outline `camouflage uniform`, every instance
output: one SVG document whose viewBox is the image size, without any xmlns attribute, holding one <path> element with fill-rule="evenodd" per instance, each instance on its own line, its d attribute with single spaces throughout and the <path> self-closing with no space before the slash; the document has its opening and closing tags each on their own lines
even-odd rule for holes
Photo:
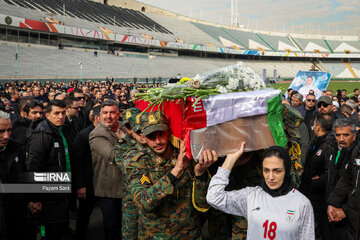
<svg viewBox="0 0 360 240">
<path fill-rule="evenodd" d="M 283 107 L 283 119 L 286 133 L 289 139 L 287 147 L 288 152 L 292 162 L 290 175 L 291 175 L 294 185 L 298 189 L 301 183 L 301 171 L 303 167 L 301 160 L 301 149 L 299 143 L 300 135 L 299 131 L 299 127 L 303 119 L 302 115 L 296 110 L 289 106 L 284 104 Z"/>
<path fill-rule="evenodd" d="M 138 233 L 138 239 L 200 239 L 200 227 L 199 213 L 193 205 L 192 200 L 196 201 L 197 207 L 202 208 L 207 208 L 206 197 L 206 193 L 208 185 L 208 181 L 204 181 L 194 177 L 195 176 L 192 164 L 190 164 L 177 180 L 170 172 L 175 166 L 179 151 L 170 145 L 171 151 L 167 156 L 162 158 L 151 150 L 138 152 L 132 151 L 131 159 L 127 171 L 130 176 L 130 183 L 131 195 L 139 210 Z M 160 112 L 146 114 L 142 115 L 140 120 L 142 132 L 145 136 L 155 130 L 160 131 L 167 130 L 167 124 L 166 117 Z"/>
<path fill-rule="evenodd" d="M 124 170 L 122 162 L 124 153 L 135 147 L 135 146 L 137 142 L 134 138 L 127 134 L 125 130 L 124 129 L 125 137 L 123 138 L 119 139 L 118 143 L 114 146 L 115 156 L 115 162 L 116 164 L 122 172 L 124 175 Z M 130 128 L 131 126 L 130 122 L 135 122 L 135 115 L 140 113 L 140 110 L 136 108 L 132 108 L 125 111 L 121 114 L 122 119 L 123 119 L 122 123 L 124 126 L 128 124 Z"/>
<path fill-rule="evenodd" d="M 122 209 L 122 238 L 128 240 L 137 239 L 137 235 L 138 229 L 137 230 L 138 211 L 131 198 L 129 187 L 129 182 L 127 176 L 126 168 L 128 164 L 127 157 L 128 153 L 135 149 L 141 150 L 143 147 L 132 137 L 130 135 L 126 134 L 124 138 L 120 139 L 114 147 L 115 153 L 115 162 L 118 167 L 121 171 L 123 175 L 123 182 L 124 190 L 123 188 Z M 140 113 L 139 109 L 134 108 L 127 110 L 122 113 L 123 125 L 129 124 L 132 129 L 136 131 L 135 115 Z"/>
</svg>

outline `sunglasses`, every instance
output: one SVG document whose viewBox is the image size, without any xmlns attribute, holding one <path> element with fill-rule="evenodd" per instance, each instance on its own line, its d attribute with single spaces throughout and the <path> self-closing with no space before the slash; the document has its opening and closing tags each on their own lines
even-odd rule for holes
<svg viewBox="0 0 360 240">
<path fill-rule="evenodd" d="M 319 108 L 323 106 L 325 108 L 327 108 L 330 104 L 323 102 L 319 102 L 321 103 L 318 103 L 317 107 Z"/>
<path fill-rule="evenodd" d="M 316 100 L 314 99 L 307 99 L 308 102 L 316 102 Z"/>
<path fill-rule="evenodd" d="M 78 97 L 75 99 L 80 100 L 85 100 L 85 97 Z"/>
</svg>

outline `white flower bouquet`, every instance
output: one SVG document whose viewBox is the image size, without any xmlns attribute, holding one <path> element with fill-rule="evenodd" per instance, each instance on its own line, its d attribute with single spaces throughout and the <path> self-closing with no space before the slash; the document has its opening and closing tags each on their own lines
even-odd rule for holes
<svg viewBox="0 0 360 240">
<path fill-rule="evenodd" d="M 187 97 L 192 96 L 197 97 L 197 101 L 193 104 L 195 105 L 199 99 L 207 98 L 212 95 L 227 93 L 247 91 L 256 91 L 265 88 L 265 84 L 258 74 L 255 73 L 252 69 L 240 62 L 236 64 L 209 72 L 204 73 L 200 75 L 199 74 L 191 79 L 189 78 L 182 78 L 177 84 L 169 84 L 160 88 L 141 89 L 148 92 L 136 94 L 137 100 L 144 100 L 150 102 L 149 107 L 154 107 L 166 100 L 173 101 L 182 99 L 186 100 Z"/>
</svg>

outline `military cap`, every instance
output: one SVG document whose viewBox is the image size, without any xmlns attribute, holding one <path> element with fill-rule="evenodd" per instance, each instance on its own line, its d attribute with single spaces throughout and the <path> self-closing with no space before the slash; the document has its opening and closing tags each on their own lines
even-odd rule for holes
<svg viewBox="0 0 360 240">
<path fill-rule="evenodd" d="M 133 131 L 136 132 L 140 130 L 141 130 L 140 123 L 140 118 L 143 114 L 147 114 L 145 113 L 138 113 L 134 115 L 134 118 L 130 118 L 129 121 L 129 123 Z"/>
<path fill-rule="evenodd" d="M 129 120 L 130 118 L 134 118 L 136 114 L 141 112 L 140 109 L 136 108 L 130 108 L 128 109 L 123 112 L 122 112 L 121 116 L 122 118 L 122 122 L 124 125 L 129 124 L 130 124 Z"/>
<path fill-rule="evenodd" d="M 290 137 L 296 138 L 300 138 L 299 127 L 301 123 L 303 120 L 303 118 L 299 111 L 296 110 L 292 107 L 286 104 L 283 104 L 283 113 L 282 113 L 284 125 L 285 127 L 285 132 L 287 132 Z"/>
<path fill-rule="evenodd" d="M 326 103 L 330 105 L 332 105 L 332 99 L 328 96 L 321 96 L 318 101 L 318 106 L 320 102 L 322 102 Z"/>
<path fill-rule="evenodd" d="M 168 123 L 166 115 L 161 111 L 157 111 L 155 112 L 151 112 L 142 114 L 140 118 L 140 123 L 141 131 L 144 136 L 146 136 L 156 131 L 164 131 L 168 129 Z"/>
</svg>

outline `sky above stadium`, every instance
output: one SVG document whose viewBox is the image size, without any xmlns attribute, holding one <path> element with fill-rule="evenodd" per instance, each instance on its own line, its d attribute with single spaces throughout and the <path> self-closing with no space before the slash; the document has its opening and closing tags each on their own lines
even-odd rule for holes
<svg viewBox="0 0 360 240">
<path fill-rule="evenodd" d="M 333 34 L 360 35 L 360 0 L 264 0 L 238 0 L 238 24 L 248 28 L 273 31 L 315 34 Z M 141 2 L 148 4 L 173 12 L 183 15 L 207 21 L 229 25 L 231 21 L 231 0 L 137 0 Z"/>
</svg>

